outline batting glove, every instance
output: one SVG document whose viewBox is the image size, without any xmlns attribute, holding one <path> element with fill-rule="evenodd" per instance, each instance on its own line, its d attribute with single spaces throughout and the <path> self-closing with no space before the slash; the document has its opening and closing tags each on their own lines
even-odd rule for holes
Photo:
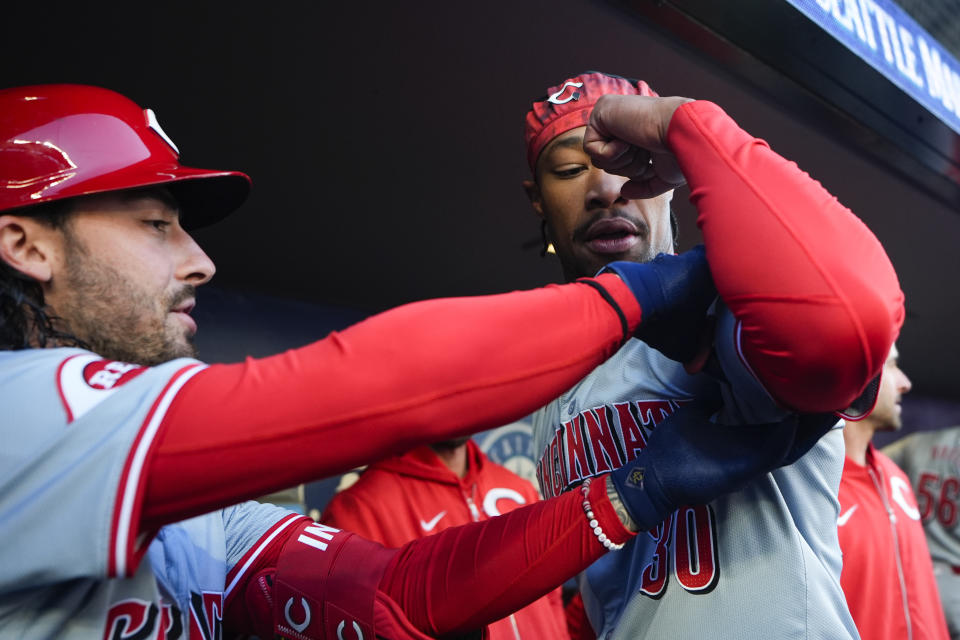
<svg viewBox="0 0 960 640">
<path fill-rule="evenodd" d="M 691 403 L 680 408 L 654 430 L 645 449 L 633 460 L 610 474 L 610 479 L 629 513 L 641 530 L 648 530 L 658 525 L 671 513 L 683 505 L 707 503 L 725 494 L 739 490 L 755 479 L 779 467 L 793 462 L 809 450 L 838 421 L 834 416 L 825 414 L 806 416 L 791 414 L 782 421 L 764 424 L 724 425 L 710 422 L 711 412 L 703 406 Z"/>
</svg>

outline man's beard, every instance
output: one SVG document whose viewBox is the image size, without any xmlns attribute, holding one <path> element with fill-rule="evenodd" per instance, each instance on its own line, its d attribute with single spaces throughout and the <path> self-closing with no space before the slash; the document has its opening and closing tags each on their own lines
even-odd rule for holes
<svg viewBox="0 0 960 640">
<path fill-rule="evenodd" d="M 164 295 L 162 300 L 137 289 L 119 272 L 90 255 L 78 240 L 67 235 L 67 268 L 64 285 L 69 294 L 56 311 L 67 331 L 86 343 L 90 350 L 107 359 L 152 366 L 180 357 L 196 357 L 196 349 L 189 334 L 179 327 L 172 328 L 167 325 L 170 310 L 183 301 L 196 296 L 195 287 L 186 285 L 174 294 Z"/>
</svg>

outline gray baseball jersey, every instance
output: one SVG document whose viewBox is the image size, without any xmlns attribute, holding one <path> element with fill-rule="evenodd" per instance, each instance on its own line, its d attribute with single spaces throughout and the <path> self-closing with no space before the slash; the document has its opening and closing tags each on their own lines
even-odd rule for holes
<svg viewBox="0 0 960 640">
<path fill-rule="evenodd" d="M 960 637 L 960 426 L 914 433 L 891 444 L 882 450 L 909 476 L 914 489 L 922 523 L 933 561 L 945 614 L 952 637 Z"/>
<path fill-rule="evenodd" d="M 0 351 L 0 388 L 3 398 L 3 415 L 0 424 L 4 445 L 0 454 L 0 596 L 0 638 L 212 639 L 221 637 L 221 619 L 229 576 L 235 584 L 263 541 L 302 516 L 268 505 L 246 503 L 164 527 L 151 539 L 151 532 L 137 531 L 137 514 L 142 493 L 144 460 L 167 408 L 182 386 L 206 365 L 183 358 L 150 369 L 106 360 L 80 349 Z"/>
<path fill-rule="evenodd" d="M 797 462 L 766 475 L 741 490 L 707 504 L 680 508 L 657 529 L 640 535 L 620 551 L 607 554 L 580 576 L 581 593 L 591 623 L 600 639 L 802 638 L 832 640 L 858 637 L 839 584 L 841 561 L 836 524 L 839 507 L 837 496 L 844 457 L 843 433 L 835 428 Z M 718 384 L 705 375 L 689 376 L 682 367 L 636 339 L 631 341 L 609 360 L 552 403 L 534 414 L 534 449 L 541 457 L 537 468 L 542 490 L 547 497 L 570 489 L 587 476 L 601 473 L 634 457 L 651 430 L 680 404 Z M 737 348 L 738 328 L 730 312 L 720 310 L 716 344 L 717 354 L 728 383 L 719 383 L 725 406 L 717 420 L 726 423 L 776 421 L 784 416 L 744 363 Z"/>
</svg>

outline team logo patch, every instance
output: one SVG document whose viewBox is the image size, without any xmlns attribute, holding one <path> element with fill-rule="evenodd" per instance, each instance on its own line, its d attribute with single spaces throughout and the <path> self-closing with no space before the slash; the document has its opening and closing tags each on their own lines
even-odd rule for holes
<svg viewBox="0 0 960 640">
<path fill-rule="evenodd" d="M 633 467 L 628 474 L 625 482 L 627 486 L 638 489 L 643 490 L 644 479 L 645 475 L 645 468 L 641 467 Z"/>
<path fill-rule="evenodd" d="M 58 388 L 67 416 L 67 423 L 72 422 L 82 416 L 118 390 L 121 386 L 145 372 L 148 368 L 133 364 L 106 360 L 92 354 L 81 354 L 68 358 L 62 362 L 58 370 L 57 377 Z"/>
<path fill-rule="evenodd" d="M 547 101 L 557 105 L 561 105 L 572 101 L 579 100 L 582 94 L 577 89 L 582 88 L 583 84 L 582 82 L 570 82 L 568 81 L 556 92 L 548 97 Z M 567 97 L 563 97 L 568 88 L 572 89 Z"/>
<path fill-rule="evenodd" d="M 294 609 L 295 599 L 291 596 L 287 601 L 284 608 L 284 613 L 286 621 L 296 632 L 301 633 L 310 625 L 312 614 L 309 604 L 305 598 L 300 597 L 299 609 L 297 613 L 302 619 L 298 622 L 294 620 Z"/>
<path fill-rule="evenodd" d="M 533 451 L 532 432 L 532 425 L 527 421 L 517 421 L 477 435 L 474 440 L 485 454 L 492 460 L 532 483 L 536 484 L 536 463 Z"/>
<path fill-rule="evenodd" d="M 903 478 L 893 475 L 890 479 L 890 493 L 893 500 L 910 519 L 916 520 L 920 520 L 920 512 L 916 505 L 912 495 L 912 491 L 909 485 Z"/>
<path fill-rule="evenodd" d="M 136 377 L 145 371 L 146 367 L 133 364 L 115 361 L 97 360 L 86 365 L 82 371 L 83 379 L 92 389 L 107 390 L 120 386 Z"/>
<path fill-rule="evenodd" d="M 512 489 L 504 487 L 491 488 L 484 497 L 483 502 L 483 511 L 490 517 L 495 517 L 512 510 L 526 503 L 525 498 L 518 492 Z M 506 502 L 500 505 L 501 500 Z"/>
<path fill-rule="evenodd" d="M 356 621 L 351 621 L 353 632 L 357 640 L 364 640 L 364 636 L 361 628 Z M 337 629 L 337 636 L 338 640 L 347 640 L 344 634 L 344 630 L 346 626 L 346 620 L 344 619 L 339 622 Z"/>
</svg>

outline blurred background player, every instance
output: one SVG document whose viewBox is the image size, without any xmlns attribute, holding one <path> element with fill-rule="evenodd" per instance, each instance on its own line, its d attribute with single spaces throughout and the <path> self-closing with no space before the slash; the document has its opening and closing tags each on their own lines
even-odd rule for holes
<svg viewBox="0 0 960 640">
<path fill-rule="evenodd" d="M 862 640 L 901 639 L 905 638 L 943 640 L 947 638 L 946 626 L 916 500 L 906 475 L 886 456 L 872 445 L 875 432 L 901 429 L 902 424 L 900 398 L 911 389 L 910 380 L 898 365 L 898 352 L 895 345 L 886 360 L 875 407 L 866 417 L 856 421 L 847 420 L 843 431 L 846 448 L 846 458 L 839 492 L 840 512 L 837 520 L 841 549 L 843 553 L 842 587 Z"/>
<path fill-rule="evenodd" d="M 960 514 L 960 426 L 942 429 L 916 432 L 889 445 L 881 450 L 909 477 L 917 499 L 917 507 L 933 563 L 933 568 L 951 640 L 960 640 Z"/>
<path fill-rule="evenodd" d="M 394 456 L 372 464 L 363 471 L 355 484 L 334 496 L 324 512 L 320 522 L 339 528 L 346 529 L 389 547 L 398 547 L 411 540 L 434 534 L 454 526 L 488 519 L 540 500 L 536 490 L 529 482 L 489 459 L 471 439 L 461 438 L 420 447 L 400 456 Z M 508 640 L 561 638 L 567 635 L 559 589 L 488 627 L 491 640 Z"/>
<path fill-rule="evenodd" d="M 741 129 L 716 104 L 689 101 L 667 114 L 651 108 L 636 116 L 653 120 L 648 138 L 624 145 L 618 124 L 603 122 L 639 103 L 666 104 L 643 82 L 597 72 L 584 72 L 549 88 L 526 115 L 527 160 L 533 178 L 523 184 L 548 240 L 554 246 L 567 282 L 592 275 L 612 261 L 650 262 L 657 254 L 674 252 L 670 215 L 671 189 L 688 182 L 711 269 L 723 305 L 718 305 L 712 355 L 705 368 L 711 375 L 690 375 L 702 335 L 696 325 L 674 325 L 675 352 L 653 351 L 639 335 L 610 360 L 534 415 L 534 448 L 542 494 L 551 497 L 573 489 L 586 478 L 629 462 L 676 407 L 703 397 L 706 380 L 718 380 L 725 402 L 718 424 L 775 420 L 790 411 L 857 411 L 854 405 L 876 393 L 876 378 L 865 394 L 866 379 L 852 375 L 851 364 L 875 377 L 891 344 L 867 337 L 875 326 L 897 331 L 902 320 L 902 297 L 893 268 L 873 234 L 815 181 Z M 836 494 L 843 462 L 843 437 L 834 429 L 801 459 L 709 504 L 689 504 L 628 544 L 621 557 L 598 561 L 579 577 L 584 607 L 596 636 L 606 638 L 790 637 L 853 638 L 857 635 L 838 584 L 841 560 L 836 531 Z"/>
</svg>

